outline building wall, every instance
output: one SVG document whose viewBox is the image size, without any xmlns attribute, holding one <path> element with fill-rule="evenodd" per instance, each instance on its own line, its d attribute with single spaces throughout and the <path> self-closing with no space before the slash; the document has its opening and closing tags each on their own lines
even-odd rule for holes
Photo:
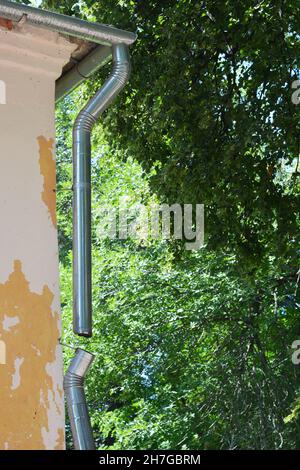
<svg viewBox="0 0 300 470">
<path fill-rule="evenodd" d="M 62 353 L 59 343 L 61 328 L 58 263 L 58 253 L 55 199 L 55 129 L 54 102 L 55 80 L 60 76 L 63 65 L 67 62 L 74 46 L 54 33 L 27 26 L 13 27 L 0 22 L 0 242 L 0 400 L 1 406 L 0 429 L 0 449 L 64 449 L 64 411 Z"/>
</svg>

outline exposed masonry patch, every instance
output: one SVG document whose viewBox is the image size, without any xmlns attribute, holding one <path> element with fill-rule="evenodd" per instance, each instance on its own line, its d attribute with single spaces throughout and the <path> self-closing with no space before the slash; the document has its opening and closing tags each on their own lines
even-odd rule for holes
<svg viewBox="0 0 300 470">
<path fill-rule="evenodd" d="M 41 295 L 31 291 L 28 280 L 24 276 L 21 262 L 17 260 L 14 264 L 14 268 L 8 279 L 4 284 L 0 284 L 0 324 L 2 325 L 6 317 L 12 319 L 18 317 L 19 321 L 12 329 L 1 331 L 1 338 L 6 346 L 6 365 L 0 367 L 0 403 L 6 403 L 1 409 L 0 432 L 0 449 L 8 448 L 16 450 L 45 449 L 50 447 L 47 440 L 47 436 L 50 431 L 49 420 L 49 409 L 56 416 L 57 422 L 61 422 L 61 410 L 49 403 L 49 398 L 55 401 L 56 393 L 56 384 L 53 377 L 49 372 L 49 364 L 55 363 L 59 336 L 58 315 L 51 307 L 54 295 L 46 284 Z M 63 431 L 58 424 L 57 428 L 52 428 L 54 447 L 64 449 Z M 39 356 L 34 348 L 42 352 Z"/>
<path fill-rule="evenodd" d="M 58 430 L 58 435 L 54 436 L 56 435 L 50 431 L 57 426 L 57 416 L 64 413 L 64 408 L 59 408 L 63 398 L 63 391 L 58 381 L 53 380 L 53 385 L 51 390 L 48 390 L 48 405 L 49 403 L 48 412 L 48 430 L 42 430 L 42 434 L 44 439 L 48 444 L 51 448 L 58 449 L 64 447 L 64 429 Z M 57 361 L 55 361 L 46 365 L 46 370 L 49 375 L 54 378 L 56 376 L 58 364 L 60 363 L 59 358 L 61 355 L 61 346 L 57 343 L 56 350 L 56 357 Z M 61 365 L 62 369 L 63 367 L 62 363 Z"/>
<path fill-rule="evenodd" d="M 42 198 L 43 202 L 46 204 L 53 226 L 56 228 L 57 223 L 56 218 L 56 196 L 55 192 L 56 186 L 56 167 L 55 160 L 53 154 L 54 140 L 51 138 L 47 140 L 44 136 L 40 136 L 37 138 L 39 146 L 39 157 L 40 172 L 44 179 L 44 183 L 43 187 Z"/>
<path fill-rule="evenodd" d="M 57 436 L 55 450 L 60 450 L 64 448 L 65 444 L 65 432 L 63 428 L 59 428 L 61 429 L 58 429 L 58 434 Z"/>
<path fill-rule="evenodd" d="M 11 20 L 3 18 L 4 17 L 0 17 L 0 26 L 10 31 L 13 29 L 13 22 Z"/>
</svg>

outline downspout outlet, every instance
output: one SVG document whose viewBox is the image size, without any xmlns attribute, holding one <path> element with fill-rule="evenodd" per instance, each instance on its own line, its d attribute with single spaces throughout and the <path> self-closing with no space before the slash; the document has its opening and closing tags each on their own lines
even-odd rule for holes
<svg viewBox="0 0 300 470">
<path fill-rule="evenodd" d="M 95 445 L 93 437 L 91 424 L 84 389 L 84 379 L 94 359 L 94 355 L 82 349 L 78 348 L 72 360 L 64 378 L 64 383 L 63 385 L 67 403 L 68 412 L 74 444 L 75 450 L 95 450 Z"/>
</svg>

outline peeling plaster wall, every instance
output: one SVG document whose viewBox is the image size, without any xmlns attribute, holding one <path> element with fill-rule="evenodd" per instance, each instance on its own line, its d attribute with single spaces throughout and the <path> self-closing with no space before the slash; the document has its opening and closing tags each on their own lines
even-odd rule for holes
<svg viewBox="0 0 300 470">
<path fill-rule="evenodd" d="M 56 217 L 55 206 L 55 162 L 54 147 L 55 129 L 54 102 L 55 82 L 75 46 L 54 33 L 27 26 L 13 27 L 0 21 L 0 123 L 0 217 L 1 222 L 0 241 L 0 399 L 1 406 L 0 423 L 0 449 L 64 449 L 64 412 L 62 352 L 58 342 L 61 330 Z"/>
</svg>

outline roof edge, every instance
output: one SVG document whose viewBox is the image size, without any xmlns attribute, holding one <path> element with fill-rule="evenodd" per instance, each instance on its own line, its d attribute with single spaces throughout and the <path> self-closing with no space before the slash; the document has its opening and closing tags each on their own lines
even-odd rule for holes
<svg viewBox="0 0 300 470">
<path fill-rule="evenodd" d="M 43 27 L 62 34 L 66 34 L 72 36 L 85 40 L 108 46 L 121 43 L 128 45 L 132 44 L 136 38 L 136 34 L 131 32 L 119 29 L 112 26 L 89 22 L 77 18 L 48 11 L 16 3 L 6 0 L 0 0 L 0 16 L 18 22 L 25 16 L 28 23 L 35 26 Z"/>
</svg>

